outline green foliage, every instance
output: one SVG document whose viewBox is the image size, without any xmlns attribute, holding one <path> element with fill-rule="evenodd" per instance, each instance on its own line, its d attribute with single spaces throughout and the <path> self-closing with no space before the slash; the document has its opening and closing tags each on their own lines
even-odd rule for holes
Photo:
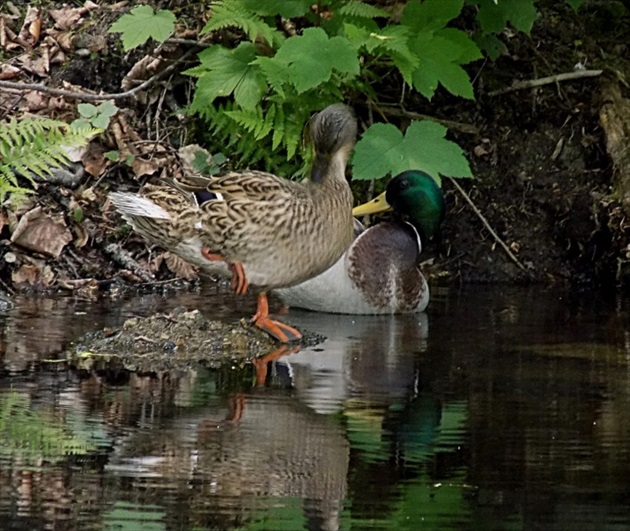
<svg viewBox="0 0 630 531">
<path fill-rule="evenodd" d="M 204 27 L 200 33 L 203 34 L 228 27 L 234 27 L 242 29 L 253 42 L 261 38 L 271 45 L 279 45 L 284 39 L 283 35 L 277 30 L 265 22 L 256 13 L 256 9 L 247 7 L 248 2 L 244 0 L 222 0 L 211 3 L 212 16 L 210 20 Z M 267 4 L 261 1 L 260 4 Z M 269 2 L 273 5 L 276 2 Z M 265 9 L 268 10 L 269 6 Z"/>
<path fill-rule="evenodd" d="M 358 179 L 372 179 L 381 177 L 389 173 L 396 174 L 406 170 L 421 168 L 440 183 L 440 175 L 456 177 L 472 177 L 471 170 L 461 148 L 456 144 L 444 138 L 447 128 L 432 121 L 413 121 L 404 135 L 397 127 L 390 124 L 375 124 L 366 131 L 356 146 L 353 158 L 354 177 Z"/>
<path fill-rule="evenodd" d="M 351 17 L 365 18 L 372 19 L 380 17 L 390 18 L 389 12 L 385 10 L 366 3 L 359 0 L 350 0 L 340 7 L 339 12 L 341 15 Z"/>
<path fill-rule="evenodd" d="M 8 194 L 21 194 L 30 193 L 30 190 L 19 186 L 17 180 L 17 174 L 21 174 L 33 183 L 31 173 L 43 178 L 50 174 L 54 168 L 58 168 L 69 162 L 67 149 L 84 145 L 95 135 L 102 131 L 88 126 L 69 127 L 66 123 L 50 119 L 34 118 L 33 119 L 13 120 L 0 129 L 0 202 L 4 201 Z"/>
<path fill-rule="evenodd" d="M 242 42 L 234 50 L 229 50 L 220 46 L 215 46 L 207 49 L 199 54 L 201 65 L 186 72 L 198 78 L 197 89 L 193 103 L 194 110 L 210 105 L 219 97 L 233 96 L 237 104 L 245 109 L 253 109 L 258 105 L 267 86 L 258 66 L 251 64 L 256 56 L 256 50 L 254 44 L 247 42 Z"/>
<path fill-rule="evenodd" d="M 291 84 L 296 90 L 298 95 L 315 88 L 330 80 L 334 71 L 352 76 L 358 76 L 360 69 L 356 50 L 347 38 L 338 36 L 330 38 L 322 28 L 309 28 L 304 30 L 302 35 L 290 38 L 281 46 L 273 58 L 260 57 L 258 61 L 264 61 L 267 66 L 265 73 L 267 80 L 271 86 L 280 86 L 285 82 Z M 276 63 L 270 69 L 268 63 Z"/>
<path fill-rule="evenodd" d="M 389 11 L 361 0 L 328 0 L 324 3 L 307 0 L 217 0 L 210 3 L 210 18 L 201 33 L 231 28 L 242 31 L 243 37 L 233 49 L 217 43 L 199 54 L 200 65 L 186 72 L 196 78 L 196 89 L 190 109 L 208 120 L 210 150 L 215 151 L 233 149 L 235 166 L 259 165 L 278 171 L 299 152 L 303 161 L 301 175 L 308 162 L 308 149 L 299 150 L 303 126 L 311 114 L 332 102 L 356 98 L 361 94 L 378 101 L 373 85 L 389 75 L 399 76 L 410 87 L 430 100 L 441 87 L 455 96 L 474 100 L 474 87 L 464 66 L 482 57 L 481 49 L 494 58 L 506 49 L 498 34 L 508 25 L 528 34 L 537 17 L 536 0 L 407 0 L 398 22 Z M 366 145 L 382 143 L 399 156 L 404 156 L 408 165 L 438 175 L 471 176 L 460 149 L 444 139 L 444 131 L 433 124 L 412 124 L 405 137 L 398 131 L 395 148 L 388 145 L 394 141 L 392 126 L 382 127 L 377 124 L 366 131 Z M 152 36 L 159 40 L 157 25 L 162 39 L 167 37 L 167 17 L 140 6 L 114 24 L 110 31 L 122 31 L 126 48 Z M 402 165 L 389 156 L 369 168 L 359 155 L 354 158 L 355 172 L 360 178 L 375 178 L 400 169 Z M 473 37 L 452 25 L 464 10 L 465 4 L 475 6 L 479 29 Z M 287 36 L 279 28 L 279 17 L 299 18 L 297 34 Z M 421 152 L 431 153 L 431 158 L 418 156 L 411 148 L 411 142 L 422 138 Z M 585 0 L 566 0 L 575 10 Z"/>
<path fill-rule="evenodd" d="M 237 165 L 259 164 L 278 171 L 283 153 L 288 162 L 298 153 L 304 125 L 311 114 L 330 103 L 345 99 L 347 93 L 375 95 L 371 85 L 372 80 L 393 69 L 412 87 L 431 99 L 440 84 L 455 95 L 473 98 L 473 86 L 462 66 L 481 57 L 477 44 L 462 31 L 446 26 L 461 12 L 463 0 L 452 2 L 433 0 L 408 3 L 400 23 L 376 24 L 375 19 L 390 19 L 388 11 L 359 0 L 345 1 L 333 0 L 325 5 L 330 16 L 320 19 L 311 10 L 312 2 L 303 0 L 258 2 L 253 0 L 222 0 L 211 4 L 211 17 L 203 32 L 230 27 L 241 29 L 250 40 L 241 42 L 232 50 L 217 44 L 199 54 L 200 65 L 186 72 L 197 78 L 197 87 L 190 110 L 201 114 L 209 123 L 210 151 L 236 149 L 238 157 Z M 318 27 L 307 27 L 298 34 L 283 39 L 276 28 L 276 15 L 287 17 L 304 16 Z M 304 161 L 300 174 L 304 173 L 308 161 L 307 148 L 300 152 Z M 264 40 L 271 49 L 263 49 L 255 43 Z"/>
<path fill-rule="evenodd" d="M 154 38 L 157 42 L 162 42 L 168 38 L 173 32 L 175 25 L 175 16 L 170 10 L 161 10 L 155 13 L 150 6 L 145 5 L 141 5 L 133 8 L 129 13 L 124 15 L 113 24 L 108 31 L 112 33 L 118 32 L 122 34 L 121 37 L 124 50 L 127 51 L 143 44 L 150 38 Z"/>
<path fill-rule="evenodd" d="M 502 0 L 498 1 L 492 0 L 475 0 L 479 7 L 477 19 L 483 32 L 487 34 L 492 33 L 497 33 L 503 30 L 508 22 L 516 29 L 529 34 L 534 22 L 538 15 L 535 5 L 536 0 Z"/>
<path fill-rule="evenodd" d="M 77 105 L 78 111 L 82 118 L 72 121 L 72 128 L 87 128 L 91 127 L 104 130 L 109 126 L 110 118 L 115 115 L 119 108 L 112 101 L 105 101 L 97 106 L 87 103 Z"/>
<path fill-rule="evenodd" d="M 201 149 L 196 152 L 193 161 L 193 168 L 197 171 L 206 176 L 211 176 L 221 172 L 221 167 L 228 159 L 221 153 L 217 153 L 209 157 L 207 152 Z"/>
<path fill-rule="evenodd" d="M 80 455 L 85 454 L 95 449 L 95 445 L 79 430 L 74 431 L 71 427 L 49 418 L 44 414 L 33 411 L 30 402 L 30 398 L 26 395 L 15 392 L 0 394 L 0 458 L 17 457 L 21 460 L 29 463 L 37 461 L 43 458 L 50 461 L 59 461 L 71 454 Z"/>
</svg>

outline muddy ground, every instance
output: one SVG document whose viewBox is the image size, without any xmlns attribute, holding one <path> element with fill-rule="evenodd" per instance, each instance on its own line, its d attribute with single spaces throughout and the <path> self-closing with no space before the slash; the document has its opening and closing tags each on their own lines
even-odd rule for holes
<svg viewBox="0 0 630 531">
<path fill-rule="evenodd" d="M 539 1 L 541 15 L 530 36 L 506 30 L 501 36 L 509 52 L 495 61 L 481 60 L 468 67 L 476 89 L 477 102 L 455 98 L 440 90 L 430 103 L 419 96 L 407 96 L 406 110 L 460 123 L 448 135 L 464 148 L 477 178 L 459 181 L 464 194 L 449 179 L 444 180 L 448 211 L 440 241 L 428 251 L 426 264 L 435 282 L 524 282 L 563 283 L 582 286 L 627 286 L 630 275 L 630 226 L 621 195 L 615 189 L 618 168 L 609 154 L 601 118 L 603 88 L 613 83 L 623 96 L 630 97 L 630 9 L 622 2 L 591 0 L 577 14 L 559 0 Z M 194 281 L 195 272 L 160 250 L 150 249 L 128 229 L 106 203 L 106 192 L 116 189 L 137 189 L 151 174 L 133 173 L 124 164 L 112 164 L 99 176 L 82 173 L 77 183 L 40 182 L 36 195 L 19 208 L 4 208 L 0 250 L 0 280 L 6 290 L 69 290 L 87 298 L 137 285 L 159 290 L 178 283 L 178 276 Z M 115 36 L 105 32 L 120 13 L 97 12 L 82 49 L 93 50 L 88 56 L 68 52 L 61 64 L 53 64 L 48 76 L 23 76 L 19 81 L 43 82 L 59 88 L 65 81 L 92 90 L 115 93 L 142 52 L 122 53 Z M 120 148 L 120 138 L 133 138 L 138 146 L 143 139 L 158 138 L 165 151 L 196 140 L 194 118 L 172 112 L 186 105 L 191 81 L 176 73 L 142 100 L 118 100 L 127 130 L 109 141 Z M 57 255 L 11 237 L 20 218 L 40 206 L 47 222 L 58 220 L 69 231 L 68 242 Z M 576 71 L 580 67 L 605 70 L 603 75 L 493 95 L 516 82 Z M 0 103 L 0 118 L 16 116 L 26 95 L 11 91 L 17 99 Z M 56 110 L 50 104 L 36 112 L 71 119 L 69 107 Z M 396 101 L 395 87 L 382 86 L 383 99 Z M 355 106 L 360 116 L 368 111 L 359 100 Z M 190 5 L 189 19 L 202 14 Z M 2 58 L 10 61 L 15 57 L 5 51 Z M 478 212 L 464 199 L 466 193 Z M 510 249 L 511 258 L 498 239 Z M 14 2 L 19 10 L 26 5 Z"/>
</svg>

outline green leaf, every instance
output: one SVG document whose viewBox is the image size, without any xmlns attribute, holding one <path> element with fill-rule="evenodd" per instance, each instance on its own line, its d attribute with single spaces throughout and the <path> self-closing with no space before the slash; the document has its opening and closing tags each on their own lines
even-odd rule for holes
<svg viewBox="0 0 630 531">
<path fill-rule="evenodd" d="M 97 108 L 99 113 L 109 118 L 113 116 L 118 112 L 118 108 L 113 102 L 109 101 L 104 101 Z"/>
<path fill-rule="evenodd" d="M 494 34 L 486 34 L 479 32 L 479 34 L 475 36 L 475 42 L 480 49 L 485 51 L 486 54 L 490 59 L 495 60 L 503 54 L 508 52 L 506 45 Z"/>
<path fill-rule="evenodd" d="M 479 10 L 477 17 L 482 30 L 486 33 L 498 33 L 504 29 L 508 21 L 514 26 L 514 28 L 529 34 L 538 14 L 534 4 L 536 0 L 500 0 L 498 3 L 493 0 L 478 0 L 479 6 Z"/>
<path fill-rule="evenodd" d="M 220 166 L 224 164 L 227 160 L 227 158 L 224 154 L 219 152 L 212 155 L 212 159 L 214 163 L 218 166 Z"/>
<path fill-rule="evenodd" d="M 218 97 L 224 97 L 233 94 L 236 102 L 244 109 L 253 109 L 260 101 L 267 86 L 257 65 L 253 64 L 256 54 L 255 45 L 249 42 L 242 42 L 236 49 L 230 50 L 218 45 L 214 46 L 203 51 L 199 55 L 201 65 L 184 73 L 199 77 L 193 103 L 193 109 L 210 104 Z"/>
<path fill-rule="evenodd" d="M 242 0 L 243 6 L 259 16 L 274 16 L 279 15 L 285 18 L 291 18 L 304 16 L 309 10 L 314 1 L 310 0 Z"/>
<path fill-rule="evenodd" d="M 391 124 L 374 124 L 364 133 L 360 141 L 356 145 L 352 162 L 353 168 L 353 176 L 358 179 L 375 179 L 390 174 L 394 175 L 406 170 L 417 169 L 425 171 L 440 183 L 440 175 L 456 177 L 473 177 L 470 168 L 461 148 L 455 143 L 445 139 L 447 128 L 437 123 L 429 121 L 414 121 L 408 128 L 404 137 L 401 131 Z"/>
<path fill-rule="evenodd" d="M 446 28 L 436 33 L 440 38 L 444 38 L 451 42 L 458 51 L 458 55 L 455 61 L 458 64 L 466 64 L 482 58 L 483 56 L 477 44 L 463 31 L 453 28 Z"/>
<path fill-rule="evenodd" d="M 78 206 L 71 211 L 72 216 L 74 219 L 76 223 L 80 223 L 83 221 L 84 217 L 84 212 L 82 208 Z"/>
<path fill-rule="evenodd" d="M 94 117 L 91 121 L 92 126 L 96 127 L 97 128 L 105 130 L 109 125 L 110 121 L 109 117 L 103 114 L 99 114 L 98 116 Z"/>
<path fill-rule="evenodd" d="M 150 37 L 159 42 L 163 42 L 173 33 L 175 24 L 175 16 L 171 11 L 165 10 L 161 10 L 155 13 L 151 7 L 146 5 L 141 5 L 132 9 L 129 13 L 124 15 L 113 24 L 107 32 L 112 33 L 117 32 L 122 33 L 121 37 L 124 49 L 127 51 L 145 43 Z"/>
<path fill-rule="evenodd" d="M 459 64 L 477 56 L 474 52 L 476 45 L 465 36 L 456 38 L 452 37 L 462 32 L 455 29 L 448 28 L 439 31 L 431 32 L 419 32 L 410 44 L 411 48 L 418 56 L 421 62 L 413 74 L 413 86 L 424 96 L 431 100 L 440 82 L 448 91 L 457 96 L 474 99 L 474 91 L 468 75 Z"/>
<path fill-rule="evenodd" d="M 299 36 L 292 37 L 286 40 L 277 53 L 274 60 L 286 65 L 287 72 L 293 85 L 299 94 L 316 87 L 330 79 L 333 70 L 355 76 L 359 74 L 360 68 L 356 50 L 347 38 L 338 36 L 330 38 L 322 28 L 308 28 Z"/>
<path fill-rule="evenodd" d="M 72 129 L 77 130 L 79 130 L 91 127 L 91 123 L 89 120 L 81 118 L 82 119 L 77 119 L 73 121 L 70 125 Z"/>
<path fill-rule="evenodd" d="M 285 64 L 273 58 L 260 56 L 253 62 L 258 65 L 267 82 L 280 96 L 285 97 L 283 85 L 291 83 L 291 77 L 287 69 Z"/>
<path fill-rule="evenodd" d="M 80 115 L 85 118 L 90 118 L 95 116 L 98 112 L 97 107 L 92 104 L 86 103 L 77 104 L 77 108 Z"/>
<path fill-rule="evenodd" d="M 415 30 L 429 31 L 444 28 L 449 21 L 459 16 L 463 8 L 464 0 L 410 0 L 405 7 L 401 19 L 401 23 Z"/>
<path fill-rule="evenodd" d="M 354 47 L 358 49 L 362 47 L 367 47 L 370 40 L 370 30 L 364 27 L 349 23 L 344 23 L 344 34 Z"/>
</svg>

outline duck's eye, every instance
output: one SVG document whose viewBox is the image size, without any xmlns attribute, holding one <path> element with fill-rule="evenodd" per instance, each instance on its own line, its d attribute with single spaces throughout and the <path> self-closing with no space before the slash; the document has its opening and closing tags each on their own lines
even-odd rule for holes
<svg viewBox="0 0 630 531">
<path fill-rule="evenodd" d="M 400 189 L 407 189 L 409 186 L 409 181 L 404 179 L 400 181 L 399 185 Z"/>
</svg>

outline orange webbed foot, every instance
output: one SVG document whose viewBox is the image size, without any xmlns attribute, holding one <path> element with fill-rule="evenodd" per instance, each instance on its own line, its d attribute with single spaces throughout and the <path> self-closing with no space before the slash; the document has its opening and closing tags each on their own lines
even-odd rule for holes
<svg viewBox="0 0 630 531">
<path fill-rule="evenodd" d="M 286 343 L 299 340 L 302 338 L 302 334 L 298 330 L 283 323 L 269 318 L 264 319 L 259 319 L 254 321 L 255 325 L 282 343 Z"/>
<path fill-rule="evenodd" d="M 285 343 L 302 339 L 302 334 L 294 328 L 283 323 L 269 318 L 267 295 L 263 292 L 258 295 L 258 304 L 256 313 L 252 319 L 255 325 L 279 341 Z"/>
<path fill-rule="evenodd" d="M 203 257 L 210 261 L 223 261 L 227 263 L 228 267 L 232 274 L 231 281 L 231 288 L 237 295 L 245 295 L 247 291 L 249 284 L 246 277 L 243 266 L 240 262 L 232 263 L 227 262 L 221 254 L 212 252 L 210 249 L 203 247 L 201 251 Z"/>
</svg>

